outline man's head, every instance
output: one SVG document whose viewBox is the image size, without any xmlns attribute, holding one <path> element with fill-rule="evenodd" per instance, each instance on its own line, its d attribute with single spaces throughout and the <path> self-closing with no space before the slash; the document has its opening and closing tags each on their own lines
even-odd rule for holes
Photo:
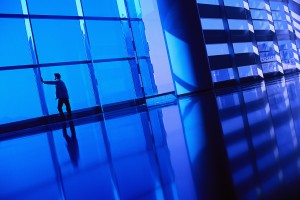
<svg viewBox="0 0 300 200">
<path fill-rule="evenodd" d="M 60 80 L 61 79 L 61 75 L 59 73 L 55 73 L 54 76 L 55 76 L 55 80 L 58 80 L 56 79 Z"/>
</svg>

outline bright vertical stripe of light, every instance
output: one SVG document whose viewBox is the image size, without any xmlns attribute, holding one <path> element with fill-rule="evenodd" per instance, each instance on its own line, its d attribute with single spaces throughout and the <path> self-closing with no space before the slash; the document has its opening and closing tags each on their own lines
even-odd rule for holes
<svg viewBox="0 0 300 200">
<path fill-rule="evenodd" d="M 118 10 L 119 8 L 119 13 L 121 18 L 126 18 L 127 16 L 126 8 L 125 5 L 124 0 L 117 0 Z"/>
<path fill-rule="evenodd" d="M 83 13 L 81 4 L 80 0 L 76 0 L 76 4 L 78 15 L 79 16 L 83 16 Z"/>
<path fill-rule="evenodd" d="M 28 12 L 26 0 L 21 0 L 21 2 L 22 10 L 23 14 L 28 15 Z"/>
</svg>

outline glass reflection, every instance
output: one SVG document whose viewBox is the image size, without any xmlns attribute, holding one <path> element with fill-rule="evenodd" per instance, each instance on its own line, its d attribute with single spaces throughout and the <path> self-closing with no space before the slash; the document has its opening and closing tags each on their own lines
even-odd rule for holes
<svg viewBox="0 0 300 200">
<path fill-rule="evenodd" d="M 299 194 L 297 186 L 300 180 L 299 167 L 299 156 L 300 116 L 299 112 L 300 104 L 299 92 L 300 86 L 300 75 L 283 78 L 246 87 L 207 92 L 192 96 L 180 98 L 175 102 L 149 108 L 129 110 L 121 112 L 95 116 L 33 129 L 24 130 L 21 135 L 17 133 L 5 137 L 0 134 L 0 158 L 3 162 L 0 166 L 0 195 L 1 199 L 43 199 L 47 198 L 58 199 L 119 199 L 275 199 L 295 199 Z"/>
</svg>

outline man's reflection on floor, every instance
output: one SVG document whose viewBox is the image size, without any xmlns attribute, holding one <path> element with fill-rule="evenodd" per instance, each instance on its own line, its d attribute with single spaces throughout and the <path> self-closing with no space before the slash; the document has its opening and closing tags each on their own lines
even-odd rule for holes
<svg viewBox="0 0 300 200">
<path fill-rule="evenodd" d="M 71 120 L 69 123 L 69 128 L 71 132 L 71 136 L 68 135 L 67 130 L 67 122 L 64 122 L 63 125 L 63 135 L 67 143 L 67 149 L 72 163 L 74 167 L 78 167 L 79 153 L 78 142 L 77 140 L 75 127 L 73 122 Z"/>
</svg>

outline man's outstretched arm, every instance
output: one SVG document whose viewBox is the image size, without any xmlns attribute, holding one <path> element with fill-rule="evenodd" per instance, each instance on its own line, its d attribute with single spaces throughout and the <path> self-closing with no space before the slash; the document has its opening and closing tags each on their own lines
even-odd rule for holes
<svg viewBox="0 0 300 200">
<path fill-rule="evenodd" d="M 43 81 L 42 79 L 42 83 L 47 84 L 56 85 L 57 83 L 57 81 Z"/>
</svg>

